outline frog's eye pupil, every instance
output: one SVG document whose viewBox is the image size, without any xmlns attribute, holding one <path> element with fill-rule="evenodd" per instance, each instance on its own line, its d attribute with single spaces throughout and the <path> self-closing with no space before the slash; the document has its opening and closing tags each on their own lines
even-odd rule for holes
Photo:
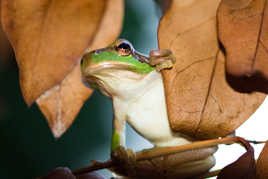
<svg viewBox="0 0 268 179">
<path fill-rule="evenodd" d="M 131 48 L 129 44 L 125 43 L 121 43 L 118 47 L 119 49 L 130 50 L 130 48 Z"/>
</svg>

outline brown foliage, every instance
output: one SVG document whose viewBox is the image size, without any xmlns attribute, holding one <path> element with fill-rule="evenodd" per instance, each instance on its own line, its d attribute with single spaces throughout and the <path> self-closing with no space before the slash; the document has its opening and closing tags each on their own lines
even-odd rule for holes
<svg viewBox="0 0 268 179">
<path fill-rule="evenodd" d="M 253 148 L 248 142 L 244 141 L 245 142 L 247 151 L 240 157 L 234 162 L 223 168 L 219 174 L 217 178 L 218 179 L 228 179 L 232 178 L 239 179 L 254 179 L 256 175 L 256 168 L 254 156 L 254 150 Z"/>
<path fill-rule="evenodd" d="M 65 76 L 69 73 L 78 62 L 87 47 L 92 40 L 100 22 L 104 11 L 105 4 L 105 0 L 95 1 L 91 0 L 75 1 L 39 1 L 31 0 L 26 2 L 23 0 L 2 0 L 2 21 L 4 29 L 15 51 L 17 61 L 20 71 L 20 82 L 23 95 L 27 104 L 30 105 L 45 91 L 60 83 Z"/>
<path fill-rule="evenodd" d="M 257 167 L 256 165 L 257 175 L 257 179 L 264 179 L 268 178 L 268 143 L 267 141 L 257 161 Z"/>
<path fill-rule="evenodd" d="M 36 101 L 40 109 L 45 116 L 48 122 L 50 128 L 55 138 L 56 137 L 60 137 L 70 126 L 84 103 L 93 91 L 82 84 L 81 79 L 80 65 L 78 64 L 65 78 L 59 85 L 57 85 L 43 94 Z"/>
<path fill-rule="evenodd" d="M 268 92 L 268 53 L 267 0 L 213 0 L 169 1 L 157 0 L 165 13 L 159 25 L 159 45 L 161 49 L 171 49 L 176 57 L 177 62 L 172 70 L 163 71 L 169 118 L 172 129 L 199 139 L 212 138 L 229 134 L 242 124 L 254 112 L 264 99 L 265 95 L 256 92 L 248 94 L 239 92 L 246 92 L 253 91 Z M 81 78 L 79 60 L 87 48 L 94 49 L 105 47 L 116 39 L 121 29 L 123 14 L 123 0 L 91 0 L 69 1 L 2 0 L 1 5 L 2 24 L 15 52 L 17 61 L 20 71 L 20 84 L 25 101 L 29 105 L 36 101 L 46 117 L 55 137 L 59 137 L 71 124 L 85 101 L 93 91 L 83 86 Z M 255 165 L 253 148 L 248 144 L 246 153 L 235 162 L 225 167 L 219 175 L 219 178 L 255 178 Z M 266 144 L 257 162 L 257 178 L 267 178 L 267 144 Z M 0 52 L 1 58 L 10 53 L 10 49 L 3 33 L 0 30 Z M 172 167 L 171 163 L 167 166 L 161 166 L 156 170 Z M 237 90 L 236 92 L 228 85 L 227 81 Z M 183 158 L 178 153 L 176 157 Z M 223 46 L 219 44 L 218 38 Z M 181 153 L 185 156 L 192 156 Z"/>
<path fill-rule="evenodd" d="M 216 19 L 216 13 L 220 0 L 209 0 L 197 1 L 172 1 L 171 6 L 163 17 L 160 22 L 158 38 L 159 38 L 159 47 L 162 49 L 171 49 L 176 57 L 177 61 L 173 69 L 169 70 L 163 71 L 165 89 L 167 101 L 168 113 L 172 130 L 180 132 L 200 139 L 209 138 L 214 138 L 220 136 L 225 136 L 233 131 L 249 118 L 249 117 L 258 107 L 264 99 L 265 95 L 258 93 L 246 94 L 242 94 L 233 90 L 227 83 L 225 77 L 225 70 L 224 68 L 225 58 L 219 47 L 217 36 Z"/>
<path fill-rule="evenodd" d="M 268 21 L 268 5 L 266 0 L 222 0 L 218 12 L 218 24 L 219 38 L 226 51 L 226 62 L 227 80 L 235 89 L 242 92 L 259 91 L 268 93 Z"/>
<path fill-rule="evenodd" d="M 80 64 L 78 63 L 75 67 L 63 81 L 52 89 L 47 92 L 38 99 L 37 102 L 40 108 L 44 114 L 55 137 L 59 137 L 69 128 L 83 104 L 93 92 L 92 90 L 84 86 L 81 81 Z M 111 0 L 107 2 L 104 14 L 100 23 L 99 27 L 94 36 L 94 39 L 91 43 L 89 47 L 91 50 L 101 48 L 111 43 L 116 39 L 119 34 L 121 30 L 123 14 L 123 0 L 116 0 L 117 2 Z M 109 27 L 113 26 L 113 28 Z"/>
<path fill-rule="evenodd" d="M 26 2 L 22 0 L 2 0 L 3 11 L 2 16 L 4 29 L 14 49 L 19 67 L 20 71 L 20 82 L 23 95 L 27 104 L 30 105 L 41 96 L 38 102 L 40 108 L 45 115 L 55 136 L 59 137 L 70 125 L 83 104 L 93 91 L 83 86 L 79 68 L 79 62 L 82 55 L 88 47 L 95 48 L 99 48 L 112 42 L 118 35 L 121 29 L 122 18 L 123 14 L 122 0 L 115 3 L 103 0 L 97 1 L 90 0 L 74 1 L 37 1 L 31 0 Z M 113 30 L 108 31 L 110 25 L 113 25 Z M 100 37 L 105 40 L 102 42 Z"/>
</svg>

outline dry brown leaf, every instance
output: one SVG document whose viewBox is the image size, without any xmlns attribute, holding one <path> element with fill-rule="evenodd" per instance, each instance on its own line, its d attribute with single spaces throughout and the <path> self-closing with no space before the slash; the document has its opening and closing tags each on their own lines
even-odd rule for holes
<svg viewBox="0 0 268 179">
<path fill-rule="evenodd" d="M 63 79 L 74 67 L 78 62 L 85 50 L 93 39 L 95 33 L 99 25 L 105 9 L 105 0 L 88 0 L 72 1 L 64 0 L 58 1 L 52 0 L 45 0 L 41 1 L 31 0 L 26 1 L 22 0 L 2 0 L 2 21 L 4 29 L 15 51 L 17 61 L 20 71 L 20 82 L 23 95 L 27 104 L 30 105 L 43 93 L 47 90 L 60 83 Z"/>
<path fill-rule="evenodd" d="M 218 24 L 219 38 L 223 45 L 226 51 L 226 64 L 227 80 L 236 90 L 244 92 L 255 91 L 260 91 L 268 93 L 268 21 L 268 4 L 266 0 L 222 0 L 218 12 Z"/>
<path fill-rule="evenodd" d="M 248 143 L 247 144 L 247 152 L 245 153 L 234 162 L 223 168 L 219 174 L 217 178 L 218 179 L 254 179 L 256 175 L 256 168 L 254 156 L 254 150 L 252 146 Z"/>
<path fill-rule="evenodd" d="M 37 102 L 41 110 L 44 114 L 55 137 L 59 137 L 69 128 L 83 104 L 92 93 L 93 91 L 90 89 L 85 87 L 81 80 L 80 63 L 78 63 L 71 73 L 58 85 L 48 91 L 39 98 Z M 105 11 L 100 24 L 92 42 L 89 47 L 93 50 L 106 46 L 113 42 L 118 36 L 121 30 L 122 23 L 123 19 L 123 0 L 109 0 L 106 5 Z M 112 26 L 114 28 L 109 28 Z"/>
<path fill-rule="evenodd" d="M 110 44 L 117 39 L 120 34 L 122 26 L 124 14 L 124 0 L 108 0 L 103 18 L 101 23 L 96 34 L 95 34 L 93 42 L 90 45 L 90 49 L 92 50 L 101 48 L 105 47 Z"/>
<path fill-rule="evenodd" d="M 78 64 L 72 72 L 62 81 L 60 85 L 57 85 L 43 94 L 36 101 L 40 109 L 45 116 L 48 122 L 50 128 L 53 134 L 56 138 L 60 137 L 70 126 L 84 103 L 92 93 L 93 91 L 82 84 L 81 78 L 80 65 Z"/>
<path fill-rule="evenodd" d="M 267 141 L 257 161 L 256 169 L 257 171 L 257 179 L 267 179 L 268 177 L 268 143 Z"/>
<path fill-rule="evenodd" d="M 195 0 L 190 1 L 172 1 L 171 6 L 161 20 L 160 23 L 158 36 L 160 49 L 171 49 L 176 57 L 177 61 L 173 69 L 163 71 L 164 82 L 167 101 L 168 113 L 172 130 L 180 132 L 201 139 L 208 138 L 212 138 L 229 134 L 249 118 L 250 115 L 255 111 L 265 98 L 265 95 L 259 93 L 245 94 L 240 94 L 229 87 L 225 79 L 225 73 L 224 66 L 225 58 L 219 49 L 217 37 L 216 24 L 216 13 L 220 0 L 205 0 L 201 1 Z"/>
<path fill-rule="evenodd" d="M 79 60 L 82 55 L 89 46 L 91 49 L 106 46 L 114 41 L 120 33 L 123 15 L 123 0 L 111 1 L 101 1 L 97 2 L 89 0 L 85 0 L 81 2 L 51 2 L 47 1 L 42 3 L 30 2 L 32 6 L 27 9 L 29 14 L 25 14 L 25 18 L 31 13 L 41 14 L 39 19 L 44 19 L 44 23 L 39 23 L 36 17 L 35 28 L 41 31 L 34 35 L 39 37 L 37 42 L 33 41 L 35 36 L 29 34 L 31 29 L 27 29 L 30 22 L 26 21 L 21 24 L 20 19 L 16 19 L 15 15 L 9 17 L 13 11 L 17 13 L 21 13 L 20 9 L 9 9 L 13 3 L 18 3 L 22 6 L 24 2 L 18 1 L 6 2 L 6 12 L 5 16 L 9 18 L 6 22 L 6 29 L 12 41 L 13 36 L 17 35 L 13 43 L 19 64 L 22 62 L 26 64 L 19 65 L 22 89 L 26 102 L 30 104 L 38 98 L 37 102 L 41 110 L 46 117 L 50 127 L 55 137 L 60 137 L 69 127 L 85 101 L 91 95 L 92 90 L 87 88 L 82 84 Z M 21 26 L 25 28 L 18 32 L 9 27 L 14 21 L 17 26 Z M 36 48 L 36 53 L 41 58 L 33 59 L 35 54 L 25 54 L 25 51 L 29 53 L 30 48 Z M 29 41 L 28 46 L 24 47 L 22 41 Z M 50 8 L 46 11 L 46 8 L 41 8 L 43 3 Z M 56 44 L 51 48 L 47 49 L 52 42 Z M 27 38 L 20 36 L 24 34 L 28 35 Z M 34 10 L 35 6 L 41 7 L 37 10 Z M 29 75 L 37 73 L 34 78 Z M 34 68 L 26 71 L 31 65 Z M 60 10 L 64 3 L 64 11 Z M 39 78 L 46 79 L 45 83 Z M 33 86 L 34 84 L 39 85 L 39 87 Z M 49 58 L 44 58 L 47 54 Z M 22 78 L 23 74 L 27 76 Z M 32 65 L 38 64 L 36 67 Z"/>
</svg>

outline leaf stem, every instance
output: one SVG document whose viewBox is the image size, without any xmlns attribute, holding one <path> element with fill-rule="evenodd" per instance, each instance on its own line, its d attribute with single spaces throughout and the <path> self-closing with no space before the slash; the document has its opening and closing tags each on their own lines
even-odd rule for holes
<svg viewBox="0 0 268 179">
<path fill-rule="evenodd" d="M 143 160 L 150 159 L 156 157 L 167 155 L 190 150 L 204 148 L 216 146 L 220 144 L 228 144 L 239 143 L 245 147 L 247 149 L 251 148 L 250 147 L 246 140 L 240 137 L 225 137 L 227 138 L 222 138 L 209 140 L 194 142 L 189 144 L 177 146 L 167 147 L 158 148 L 150 150 L 144 150 L 140 152 L 136 153 L 136 158 L 139 162 L 139 160 Z"/>
<path fill-rule="evenodd" d="M 260 141 L 250 140 L 246 140 L 250 143 L 255 144 L 264 144 L 268 141 Z"/>
<path fill-rule="evenodd" d="M 255 144 L 264 143 L 263 141 L 248 141 L 243 138 L 239 137 L 224 137 L 226 138 L 221 138 L 202 141 L 194 142 L 189 144 L 177 146 L 168 147 L 164 147 L 147 150 L 144 150 L 136 153 L 136 160 L 139 161 L 151 159 L 156 157 L 163 156 L 176 153 L 187 151 L 195 149 L 199 149 L 204 148 L 216 146 L 220 144 L 231 144 L 238 143 L 244 147 L 248 150 L 253 150 L 248 142 L 255 143 Z M 72 171 L 74 175 L 79 175 L 97 170 L 114 167 L 113 166 L 115 165 L 113 161 L 109 160 L 105 162 L 92 161 L 92 163 L 90 166 Z M 218 175 L 219 171 L 220 170 L 217 170 L 212 172 L 206 173 L 212 176 Z"/>
</svg>

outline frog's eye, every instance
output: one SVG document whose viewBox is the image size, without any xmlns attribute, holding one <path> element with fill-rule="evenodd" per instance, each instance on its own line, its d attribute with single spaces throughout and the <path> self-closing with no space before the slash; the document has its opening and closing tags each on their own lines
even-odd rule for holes
<svg viewBox="0 0 268 179">
<path fill-rule="evenodd" d="M 131 45 L 125 42 L 123 42 L 119 44 L 116 48 L 117 52 L 122 56 L 127 56 L 131 54 L 131 49 L 132 51 Z"/>
<path fill-rule="evenodd" d="M 127 43 L 124 42 L 122 43 L 118 46 L 119 49 L 123 49 L 126 50 L 131 49 L 130 45 Z"/>
</svg>

